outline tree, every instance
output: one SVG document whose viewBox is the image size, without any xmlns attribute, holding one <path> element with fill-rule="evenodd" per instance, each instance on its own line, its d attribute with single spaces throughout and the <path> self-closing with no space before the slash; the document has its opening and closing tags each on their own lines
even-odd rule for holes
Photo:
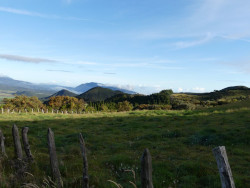
<svg viewBox="0 0 250 188">
<path fill-rule="evenodd" d="M 122 101 L 124 102 L 119 102 L 117 106 L 117 110 L 118 112 L 123 111 L 129 111 L 133 109 L 133 105 L 131 104 L 127 101 Z"/>
<path fill-rule="evenodd" d="M 53 96 L 55 97 L 51 97 L 48 102 L 48 106 L 54 109 L 61 110 L 72 110 L 83 111 L 85 108 L 86 104 L 83 99 L 78 99 L 74 97 L 64 96 Z"/>
<path fill-rule="evenodd" d="M 9 98 L 11 99 L 6 98 L 5 97 L 3 101 L 4 105 L 3 107 L 11 110 L 15 109 L 19 110 L 30 109 L 45 109 L 45 107 L 41 101 L 36 97 L 29 97 L 22 95 L 21 96 L 17 96 L 14 98 Z"/>
</svg>

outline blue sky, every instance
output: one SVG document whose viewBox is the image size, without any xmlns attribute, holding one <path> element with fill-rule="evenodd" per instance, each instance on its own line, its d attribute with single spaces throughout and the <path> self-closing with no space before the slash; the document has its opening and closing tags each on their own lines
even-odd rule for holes
<svg viewBox="0 0 250 188">
<path fill-rule="evenodd" d="M 6 1 L 0 0 L 0 75 L 5 75 L 15 79 L 39 83 L 48 83 L 73 86 L 88 82 L 96 82 L 118 86 L 144 93 L 150 93 L 170 88 L 176 91 L 204 92 L 235 85 L 243 85 L 250 87 L 250 0 L 128 0 L 124 1 L 118 0 L 55 0 L 51 1 L 45 0 L 10 0 Z"/>
</svg>

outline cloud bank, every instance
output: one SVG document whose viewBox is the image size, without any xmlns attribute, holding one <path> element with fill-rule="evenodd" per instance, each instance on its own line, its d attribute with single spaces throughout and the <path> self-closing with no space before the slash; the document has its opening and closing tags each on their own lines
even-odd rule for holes
<svg viewBox="0 0 250 188">
<path fill-rule="evenodd" d="M 28 57 L 15 55 L 5 54 L 0 54 L 0 58 L 3 59 L 10 61 L 17 61 L 29 63 L 35 63 L 35 64 L 47 62 L 45 63 L 55 63 L 58 61 L 49 59 L 41 58 Z"/>
</svg>

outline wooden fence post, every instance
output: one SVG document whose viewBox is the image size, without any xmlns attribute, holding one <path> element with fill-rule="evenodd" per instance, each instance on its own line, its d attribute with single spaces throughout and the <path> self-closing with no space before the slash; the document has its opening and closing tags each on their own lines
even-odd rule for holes
<svg viewBox="0 0 250 188">
<path fill-rule="evenodd" d="M 235 186 L 231 170 L 228 160 L 227 154 L 226 151 L 225 146 L 220 146 L 213 149 L 213 153 L 216 159 L 221 181 L 221 184 L 222 188 L 235 188 Z"/>
<path fill-rule="evenodd" d="M 14 146 L 16 158 L 22 160 L 23 157 L 22 152 L 21 144 L 18 130 L 18 127 L 14 124 L 12 128 L 12 133 L 14 142 Z"/>
<path fill-rule="evenodd" d="M 141 188 L 153 188 L 152 173 L 152 159 L 150 153 L 148 149 L 145 149 L 145 150 L 141 158 Z"/>
<path fill-rule="evenodd" d="M 34 111 L 32 107 L 32 109 L 32 114 Z"/>
<path fill-rule="evenodd" d="M 31 160 L 33 160 L 33 157 L 31 153 L 30 146 L 28 140 L 27 134 L 29 130 L 29 128 L 27 127 L 23 127 L 22 130 L 22 137 L 24 150 L 28 159 Z"/>
<path fill-rule="evenodd" d="M 2 109 L 2 115 L 4 113 L 4 109 L 2 107 L 1 111 Z"/>
<path fill-rule="evenodd" d="M 58 161 L 56 153 L 56 149 L 54 137 L 54 134 L 50 128 L 49 127 L 47 136 L 48 140 L 48 146 L 50 158 L 50 163 L 52 171 L 52 173 L 53 177 L 56 182 L 58 188 L 62 188 L 63 187 L 63 183 L 61 177 L 61 175 L 59 169 Z"/>
<path fill-rule="evenodd" d="M 81 133 L 80 132 L 79 138 L 80 142 L 80 146 L 82 154 L 83 160 L 83 184 L 82 188 L 89 188 L 89 183 L 88 168 L 88 164 L 86 150 L 85 143 Z"/>
<path fill-rule="evenodd" d="M 7 154 L 6 154 L 4 142 L 5 138 L 1 130 L 0 131 L 0 142 L 1 148 L 1 152 L 3 156 L 7 157 Z"/>
</svg>

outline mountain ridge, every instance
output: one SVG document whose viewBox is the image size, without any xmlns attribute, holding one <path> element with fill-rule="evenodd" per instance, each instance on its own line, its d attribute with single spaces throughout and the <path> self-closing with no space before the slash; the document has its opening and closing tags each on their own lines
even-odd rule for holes
<svg viewBox="0 0 250 188">
<path fill-rule="evenodd" d="M 121 91 L 117 90 L 112 90 L 108 88 L 99 87 L 95 87 L 77 96 L 77 98 L 79 98 L 83 99 L 88 102 L 93 102 L 102 101 L 106 100 L 106 99 L 119 94 L 125 94 Z"/>
<path fill-rule="evenodd" d="M 81 94 L 95 87 L 99 87 L 108 88 L 115 91 L 116 90 L 121 90 L 122 92 L 131 94 L 136 92 L 108 85 L 95 82 L 84 83 L 79 85 L 75 87 L 70 87 L 52 84 L 36 84 L 29 82 L 14 79 L 7 76 L 0 76 L 0 90 L 8 91 L 12 91 L 13 94 L 17 94 L 18 95 L 24 93 L 29 93 L 29 95 L 34 94 L 34 96 L 39 96 L 47 97 L 51 95 L 55 92 L 57 92 L 63 89 L 65 89 L 69 91 L 74 93 Z"/>
</svg>

